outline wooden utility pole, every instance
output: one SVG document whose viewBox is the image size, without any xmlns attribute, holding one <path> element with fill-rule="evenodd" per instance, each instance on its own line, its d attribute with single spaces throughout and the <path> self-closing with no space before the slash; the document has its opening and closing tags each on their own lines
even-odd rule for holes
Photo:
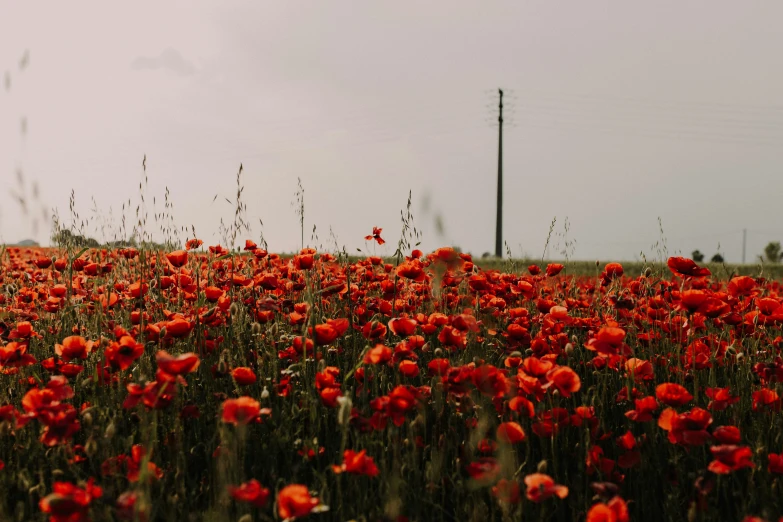
<svg viewBox="0 0 783 522">
<path fill-rule="evenodd" d="M 503 151 L 502 147 L 503 139 L 503 93 L 502 89 L 498 89 L 499 95 L 499 102 L 498 125 L 499 134 L 498 149 L 498 168 L 497 191 L 497 204 L 496 227 L 495 256 L 499 258 L 502 257 L 502 248 L 503 244 L 502 231 L 502 218 L 503 196 L 503 179 L 502 175 L 503 161 Z"/>
</svg>

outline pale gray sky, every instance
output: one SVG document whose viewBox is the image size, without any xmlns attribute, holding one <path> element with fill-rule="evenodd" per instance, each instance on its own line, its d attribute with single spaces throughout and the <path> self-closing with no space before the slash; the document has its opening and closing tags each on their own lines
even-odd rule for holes
<svg viewBox="0 0 783 522">
<path fill-rule="evenodd" d="M 138 204 L 142 155 L 148 155 L 148 204 L 155 195 L 159 211 L 168 186 L 177 224 L 196 227 L 197 234 L 209 244 L 219 242 L 219 219 L 232 220 L 233 208 L 217 195 L 233 197 L 237 167 L 244 162 L 244 195 L 256 240 L 261 217 L 270 249 L 289 252 L 299 246 L 299 223 L 291 205 L 299 176 L 305 189 L 307 239 L 315 223 L 321 243 L 328 247 L 330 226 L 342 246 L 365 248 L 363 236 L 379 225 L 389 243 L 375 252 L 393 253 L 408 192 L 413 190 L 415 224 L 422 230 L 425 250 L 451 243 L 477 255 L 494 249 L 497 131 L 489 122 L 496 87 L 507 89 L 514 124 L 505 131 L 505 238 L 515 255 L 541 256 L 553 216 L 560 234 L 567 216 L 576 258 L 607 260 L 654 256 L 660 215 L 670 252 L 699 249 L 711 256 L 719 243 L 728 261 L 740 261 L 743 227 L 748 229 L 748 260 L 752 260 L 769 240 L 783 240 L 783 227 L 777 219 L 783 187 L 783 30 L 782 1 L 543 1 L 335 2 L 138 2 L 111 5 L 106 2 L 0 3 L 0 75 L 10 74 L 10 90 L 0 85 L 0 235 L 7 242 L 33 236 L 32 219 L 25 219 L 12 193 L 20 190 L 14 171 L 22 169 L 29 201 L 33 179 L 40 187 L 39 201 L 67 220 L 71 189 L 81 217 L 91 216 L 94 197 L 99 215 L 120 221 L 122 201 Z M 551 257 L 557 257 L 564 240 L 554 237 Z M 434 222 L 441 215 L 446 233 L 439 237 Z M 48 231 L 41 227 L 36 238 L 45 242 Z M 19 68 L 26 49 L 30 63 Z"/>
</svg>

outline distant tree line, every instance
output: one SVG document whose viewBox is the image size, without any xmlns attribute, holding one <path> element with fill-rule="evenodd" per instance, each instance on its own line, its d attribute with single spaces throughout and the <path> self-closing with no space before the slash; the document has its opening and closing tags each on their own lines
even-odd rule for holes
<svg viewBox="0 0 783 522">
<path fill-rule="evenodd" d="M 766 262 L 772 264 L 777 264 L 783 262 L 783 248 L 778 240 L 767 244 L 762 255 L 758 255 L 759 262 Z M 706 256 L 697 249 L 691 253 L 691 258 L 696 262 L 703 262 Z M 725 260 L 722 255 L 717 252 L 710 260 L 712 262 L 721 263 Z"/>
<path fill-rule="evenodd" d="M 62 229 L 52 235 L 52 243 L 63 246 L 68 245 L 77 248 L 99 248 L 103 247 L 110 248 L 141 248 L 155 250 L 168 250 L 174 246 L 155 242 L 145 241 L 140 244 L 133 237 L 127 240 L 118 240 L 102 243 L 91 237 L 84 236 L 74 233 L 68 229 Z"/>
<path fill-rule="evenodd" d="M 697 249 L 692 252 L 691 256 L 694 262 L 703 262 L 706 256 Z M 710 262 L 717 263 L 724 263 L 724 258 L 720 253 L 716 253 L 711 257 Z"/>
</svg>

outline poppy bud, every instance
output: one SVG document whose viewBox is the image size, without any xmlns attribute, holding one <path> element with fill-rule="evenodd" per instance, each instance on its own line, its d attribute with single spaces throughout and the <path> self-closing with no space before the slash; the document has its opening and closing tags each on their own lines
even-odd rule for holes
<svg viewBox="0 0 783 522">
<path fill-rule="evenodd" d="M 269 392 L 267 387 L 265 385 L 260 396 L 262 400 L 268 399 L 270 395 L 270 392 Z"/>
<path fill-rule="evenodd" d="M 250 514 L 246 514 L 239 519 L 238 522 L 252 522 L 252 517 Z"/>
<path fill-rule="evenodd" d="M 515 350 L 509 354 L 509 357 L 522 357 L 522 353 L 518 351 Z"/>
<path fill-rule="evenodd" d="M 326 367 L 326 361 L 323 359 L 322 359 L 318 361 L 317 368 L 318 373 L 323 373 Z"/>
<path fill-rule="evenodd" d="M 86 427 L 90 427 L 92 426 L 93 418 L 91 414 L 92 413 L 86 412 L 82 414 L 82 421 Z"/>
<path fill-rule="evenodd" d="M 104 434 L 104 437 L 109 440 L 113 438 L 116 433 L 117 428 L 116 427 L 116 426 L 113 420 L 107 427 Z"/>
<path fill-rule="evenodd" d="M 238 314 L 239 313 L 239 309 L 238 305 L 234 302 L 233 301 L 229 309 L 230 314 L 232 317 Z"/>
<path fill-rule="evenodd" d="M 252 335 L 256 336 L 261 334 L 261 326 L 258 322 L 253 322 L 251 327 L 251 331 Z"/>
<path fill-rule="evenodd" d="M 429 342 L 427 342 L 422 346 L 421 351 L 425 353 L 429 353 L 431 350 L 431 346 Z"/>
<path fill-rule="evenodd" d="M 350 420 L 351 413 L 353 404 L 350 398 L 343 396 L 337 399 L 340 406 L 338 414 L 338 423 L 342 426 L 346 426 Z"/>
<path fill-rule="evenodd" d="M 436 358 L 440 358 L 442 357 L 444 352 L 443 352 L 442 348 L 436 348 L 434 351 L 434 355 Z"/>
<path fill-rule="evenodd" d="M 573 353 L 574 349 L 573 344 L 571 344 L 570 342 L 566 344 L 564 350 L 566 354 L 570 355 Z"/>
<path fill-rule="evenodd" d="M 167 331 L 166 326 L 162 326 L 160 329 L 159 336 L 160 339 L 162 339 L 166 337 Z"/>
<path fill-rule="evenodd" d="M 696 501 L 691 501 L 688 508 L 687 514 L 687 518 L 688 522 L 695 522 L 698 518 L 698 505 Z"/>
<path fill-rule="evenodd" d="M 218 364 L 217 370 L 219 374 L 223 374 L 227 373 L 227 364 L 224 359 L 221 358 L 221 359 Z"/>
<path fill-rule="evenodd" d="M 529 348 L 525 350 L 525 355 L 529 355 L 527 356 L 533 355 L 533 353 L 534 353 L 532 349 Z"/>
<path fill-rule="evenodd" d="M 53 470 L 52 471 L 52 476 L 55 477 L 61 477 L 65 475 L 65 473 L 63 470 L 59 469 L 55 469 Z"/>
<path fill-rule="evenodd" d="M 647 267 L 644 272 L 644 276 L 645 278 L 649 278 L 652 272 L 651 268 L 649 267 Z"/>
<path fill-rule="evenodd" d="M 571 341 L 573 344 L 577 344 L 578 342 L 578 338 L 575 334 L 571 336 Z"/>
<path fill-rule="evenodd" d="M 85 444 L 84 450 L 86 455 L 91 458 L 96 454 L 98 450 L 98 446 L 96 441 L 91 437 Z"/>
<path fill-rule="evenodd" d="M 543 460 L 538 463 L 537 468 L 537 472 L 540 473 L 546 473 L 547 469 L 547 460 Z"/>
</svg>

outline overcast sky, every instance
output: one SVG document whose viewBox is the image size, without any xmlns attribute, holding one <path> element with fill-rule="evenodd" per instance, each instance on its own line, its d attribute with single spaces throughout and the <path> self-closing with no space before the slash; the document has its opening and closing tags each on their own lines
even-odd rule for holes
<svg viewBox="0 0 783 522">
<path fill-rule="evenodd" d="M 102 2 L 0 3 L 0 238 L 8 243 L 32 236 L 45 243 L 49 223 L 32 230 L 43 209 L 57 209 L 67 223 L 72 189 L 80 218 L 92 218 L 90 234 L 108 240 L 119 234 L 123 202 L 132 201 L 126 222 L 135 223 L 143 156 L 147 155 L 149 230 L 159 235 L 151 200 L 161 212 L 167 186 L 176 225 L 191 227 L 208 244 L 220 242 L 219 220 L 232 221 L 236 173 L 241 162 L 252 239 L 263 233 L 272 251 L 291 251 L 300 245 L 299 221 L 292 204 L 300 177 L 304 188 L 306 243 L 315 224 L 318 243 L 331 249 L 330 227 L 340 246 L 366 249 L 363 236 L 379 225 L 388 244 L 374 252 L 392 254 L 400 234 L 400 214 L 412 189 L 414 223 L 423 233 L 422 248 L 456 245 L 477 255 L 493 250 L 497 159 L 496 88 L 503 87 L 508 94 L 504 149 L 504 238 L 514 255 L 542 256 L 551 221 L 557 217 L 548 257 L 561 257 L 565 219 L 574 258 L 608 260 L 656 257 L 660 217 L 670 254 L 698 249 L 710 256 L 720 248 L 729 262 L 741 260 L 743 228 L 748 229 L 747 258 L 752 261 L 769 240 L 783 240 L 780 211 L 783 188 L 783 1 L 545 1 L 331 2 Z M 26 200 L 29 214 L 25 217 L 17 197 Z"/>
</svg>

